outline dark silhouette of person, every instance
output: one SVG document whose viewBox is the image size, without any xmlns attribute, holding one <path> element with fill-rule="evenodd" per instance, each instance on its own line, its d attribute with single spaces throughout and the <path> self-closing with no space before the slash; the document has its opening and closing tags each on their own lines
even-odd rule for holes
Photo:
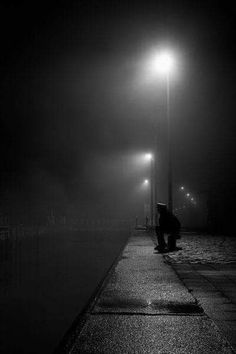
<svg viewBox="0 0 236 354">
<path fill-rule="evenodd" d="M 156 226 L 156 231 L 158 243 L 158 246 L 154 248 L 160 252 L 170 251 L 174 251 L 176 248 L 176 239 L 181 237 L 179 235 L 181 225 L 179 221 L 175 215 L 168 210 L 166 205 L 158 202 L 157 206 L 157 210 L 160 216 L 159 217 L 159 226 Z M 164 235 L 168 233 L 168 243 L 166 243 Z"/>
</svg>

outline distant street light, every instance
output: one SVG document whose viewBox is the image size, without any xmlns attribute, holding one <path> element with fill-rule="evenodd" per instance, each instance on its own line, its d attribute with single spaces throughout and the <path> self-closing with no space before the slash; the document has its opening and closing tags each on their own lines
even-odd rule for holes
<svg viewBox="0 0 236 354">
<path fill-rule="evenodd" d="M 148 153 L 146 154 L 145 155 L 145 159 L 149 161 L 150 161 L 150 216 L 151 226 L 153 226 L 154 222 L 154 202 L 153 198 L 154 190 L 154 170 L 153 172 L 154 167 L 153 165 L 154 159 L 153 154 L 149 153 Z"/>
<path fill-rule="evenodd" d="M 191 195 L 193 194 L 188 192 L 184 194 L 186 198 L 191 201 L 193 205 L 196 205 L 197 204 L 195 199 L 196 198 Z M 184 191 L 185 189 L 184 185 L 183 187 L 182 185 L 180 188 L 181 191 Z"/>
<path fill-rule="evenodd" d="M 149 70 L 154 74 L 158 73 L 164 75 L 166 80 L 166 116 L 167 120 L 168 140 L 168 209 L 172 212 L 173 208 L 173 204 L 172 181 L 172 157 L 171 138 L 170 115 L 170 73 L 173 71 L 175 62 L 173 55 L 168 51 L 162 51 L 154 54 L 151 58 L 149 64 Z"/>
</svg>

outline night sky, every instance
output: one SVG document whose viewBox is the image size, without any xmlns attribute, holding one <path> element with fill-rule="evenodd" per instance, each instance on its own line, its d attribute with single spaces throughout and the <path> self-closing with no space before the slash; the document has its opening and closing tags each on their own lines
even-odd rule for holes
<svg viewBox="0 0 236 354">
<path fill-rule="evenodd" d="M 144 65 L 149 53 L 155 46 L 166 45 L 178 54 L 178 69 L 171 81 L 171 122 L 172 130 L 174 191 L 184 184 L 198 197 L 211 191 L 219 201 L 233 210 L 236 189 L 235 180 L 235 78 L 235 10 L 229 1 L 87 1 L 29 2 L 6 2 L 0 5 L 1 21 L 1 137 L 1 171 L 0 190 L 2 211 L 7 204 L 16 209 L 33 208 L 39 205 L 43 208 L 54 207 L 60 209 L 75 211 L 78 215 L 109 216 L 133 215 L 135 207 L 144 197 L 138 186 L 148 173 L 148 167 L 137 163 L 138 154 L 154 150 L 157 138 L 159 145 L 159 197 L 164 202 L 166 198 L 166 157 L 165 94 L 162 82 L 149 83 L 145 82 Z"/>
</svg>

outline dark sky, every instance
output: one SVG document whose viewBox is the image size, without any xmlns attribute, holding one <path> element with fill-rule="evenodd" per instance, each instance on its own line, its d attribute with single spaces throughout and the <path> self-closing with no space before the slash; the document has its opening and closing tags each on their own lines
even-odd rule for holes
<svg viewBox="0 0 236 354">
<path fill-rule="evenodd" d="M 1 15 L 1 129 L 1 197 L 20 203 L 44 203 L 48 205 L 61 204 L 78 210 L 104 214 L 117 214 L 127 211 L 142 199 L 143 195 L 137 192 L 137 185 L 148 173 L 147 166 L 135 166 L 134 158 L 138 153 L 153 150 L 158 136 L 160 147 L 160 166 L 159 187 L 161 199 L 166 199 L 165 149 L 166 137 L 164 94 L 162 83 L 148 85 L 142 79 L 142 69 L 151 48 L 166 43 L 179 54 L 179 72 L 171 84 L 171 112 L 174 170 L 174 188 L 185 183 L 197 196 L 204 190 L 211 189 L 220 195 L 235 196 L 235 10 L 229 1 L 87 1 L 60 1 L 8 2 L 0 5 Z"/>
</svg>

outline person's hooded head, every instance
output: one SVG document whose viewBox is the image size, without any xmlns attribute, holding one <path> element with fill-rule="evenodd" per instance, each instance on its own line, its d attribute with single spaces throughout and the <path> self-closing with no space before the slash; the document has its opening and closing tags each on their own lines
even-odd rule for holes
<svg viewBox="0 0 236 354">
<path fill-rule="evenodd" d="M 167 212 L 167 208 L 166 204 L 161 203 L 157 203 L 157 211 L 161 214 L 162 213 L 166 213 Z"/>
</svg>

